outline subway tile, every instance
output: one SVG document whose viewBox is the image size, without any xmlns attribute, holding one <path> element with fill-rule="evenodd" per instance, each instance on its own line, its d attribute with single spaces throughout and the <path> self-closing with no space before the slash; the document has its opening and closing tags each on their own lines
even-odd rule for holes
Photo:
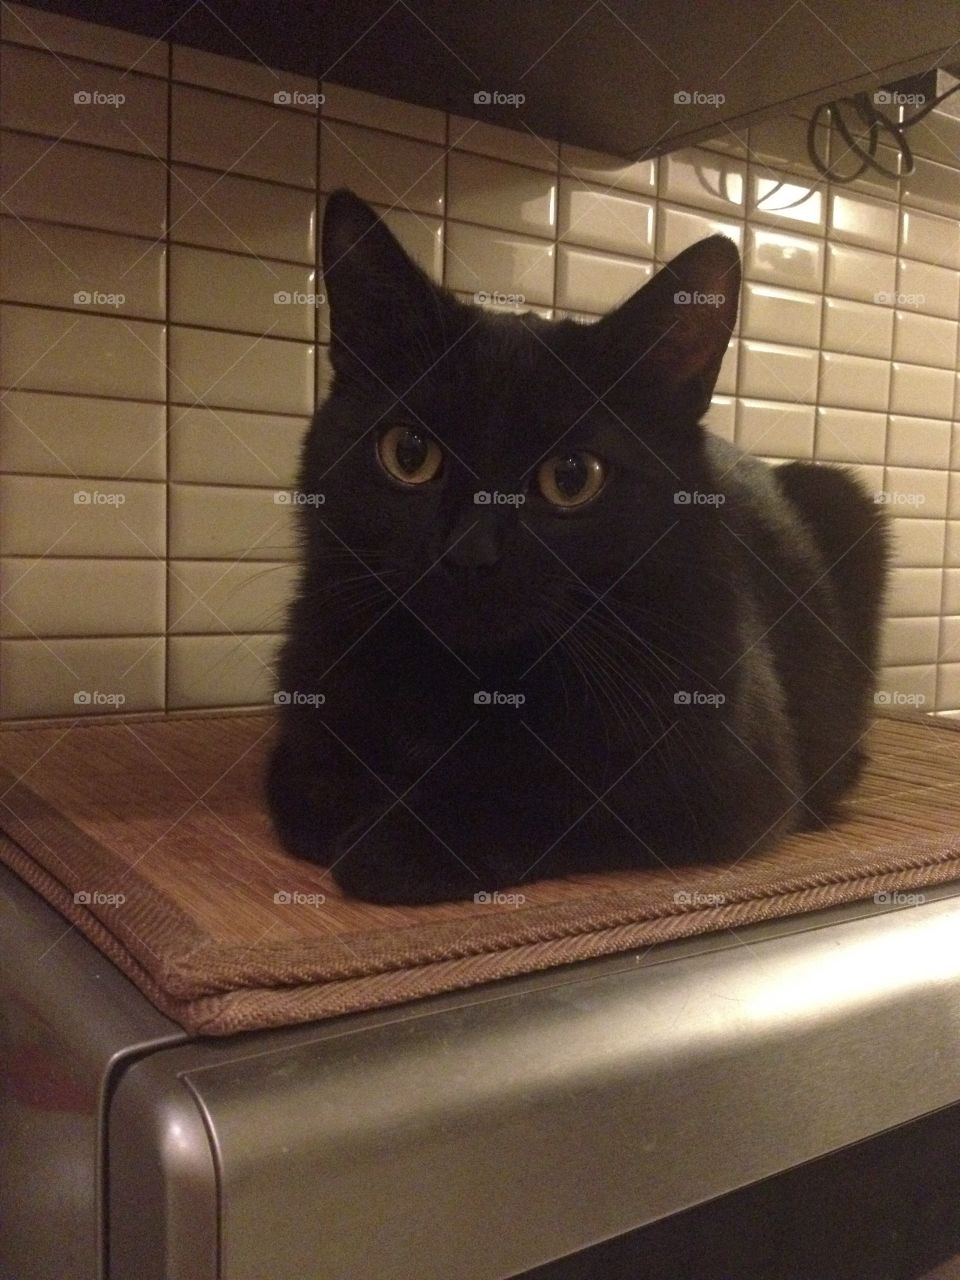
<svg viewBox="0 0 960 1280">
<path fill-rule="evenodd" d="M 740 247 L 742 243 L 742 224 L 728 221 L 707 213 L 702 214 L 660 203 L 658 210 L 657 224 L 657 257 L 663 262 L 668 262 L 684 249 L 701 239 L 717 233 L 728 236 Z"/>
<path fill-rule="evenodd" d="M 324 345 L 318 345 L 316 351 L 316 382 L 317 392 L 316 399 L 318 405 L 324 401 L 332 388 L 333 376 L 333 370 L 329 355 L 329 347 Z"/>
<path fill-rule="evenodd" d="M 0 471 L 117 477 L 131 479 L 164 479 L 166 467 L 165 423 L 167 410 L 163 404 L 17 391 L 0 398 Z"/>
<path fill-rule="evenodd" d="M 813 406 L 747 399 L 739 399 L 738 404 L 736 426 L 736 444 L 754 454 L 761 453 L 772 454 L 784 458 L 810 458 L 813 452 L 815 412 Z"/>
<path fill-rule="evenodd" d="M 868 168 L 851 181 L 843 185 L 853 194 L 863 194 L 891 202 L 897 202 L 899 198 L 899 186 L 903 169 L 903 162 L 900 153 L 892 147 L 878 146 L 875 158 L 884 167 L 885 173 Z M 843 160 L 838 163 L 838 174 L 853 173 L 859 165 L 859 160 L 855 152 L 842 151 Z M 836 149 L 845 148 L 846 144 L 837 136 Z"/>
<path fill-rule="evenodd" d="M 633 162 L 626 162 L 621 159 L 563 143 L 560 149 L 560 177 L 576 178 L 606 190 L 613 189 L 629 191 L 645 195 L 654 195 L 657 185 L 657 160 L 645 159 Z"/>
<path fill-rule="evenodd" d="M 66 135 L 71 142 L 86 143 L 163 158 L 166 153 L 166 125 L 167 85 L 158 79 L 72 59 L 65 59 L 45 51 L 8 45 L 0 47 L 0 122 L 6 127 L 58 139 Z"/>
<path fill-rule="evenodd" d="M 946 166 L 916 155 L 914 172 L 903 177 L 901 185 L 903 205 L 913 206 L 946 217 L 956 217 L 956 211 L 960 204 L 960 168 Z"/>
<path fill-rule="evenodd" d="M 942 565 L 943 560 L 945 533 L 945 521 L 925 518 L 907 518 L 894 513 L 890 520 L 892 558 L 897 565 L 935 568 Z M 897 513 L 901 508 L 891 507 L 891 512 Z M 918 512 L 926 513 L 926 507 L 919 507 Z"/>
<path fill-rule="evenodd" d="M 915 311 L 898 311 L 896 313 L 894 337 L 894 358 L 898 361 L 926 365 L 953 370 L 957 367 L 957 336 L 958 326 L 956 321 L 928 315 Z"/>
<path fill-rule="evenodd" d="M 817 392 L 817 352 L 809 349 L 785 346 L 748 340 L 742 340 L 739 391 L 741 395 L 763 399 L 794 401 L 811 404 L 815 401 Z"/>
<path fill-rule="evenodd" d="M 317 111 L 319 104 L 319 83 L 311 77 L 271 68 L 263 63 L 230 57 L 175 43 L 172 48 L 172 75 L 175 80 L 223 92 L 252 98 L 273 105 L 282 105 L 309 113 Z"/>
<path fill-rule="evenodd" d="M 6 132 L 0 136 L 0 209 L 20 217 L 63 222 L 104 230 L 156 238 L 163 234 L 166 218 L 166 172 L 161 160 L 105 151 L 64 141 L 52 145 L 49 139 Z"/>
<path fill-rule="evenodd" d="M 126 71 L 134 69 L 141 73 L 163 76 L 167 75 L 168 51 L 165 43 L 116 28 L 84 21 L 18 4 L 4 3 L 0 11 L 0 39 L 117 66 Z"/>
<path fill-rule="evenodd" d="M 824 298 L 823 348 L 837 352 L 874 358 L 890 359 L 893 345 L 894 315 L 890 308 L 843 298 Z"/>
<path fill-rule="evenodd" d="M 729 344 L 723 357 L 714 392 L 725 395 L 735 395 L 737 391 L 737 386 L 740 342 L 734 338 Z"/>
<path fill-rule="evenodd" d="M 960 227 L 954 213 L 947 217 L 941 217 L 912 208 L 904 208 L 902 212 L 901 252 L 911 259 L 917 259 L 953 270 L 960 270 Z"/>
<path fill-rule="evenodd" d="M 49 716 L 76 717 L 158 710 L 164 706 L 164 658 L 166 641 L 161 637 L 118 638 L 97 636 L 89 638 L 5 640 L 0 650 L 0 716 L 11 719 Z"/>
<path fill-rule="evenodd" d="M 945 108 L 936 109 L 910 128 L 910 145 L 915 155 L 923 156 L 952 167 L 956 167 L 960 156 L 960 117 L 949 113 L 953 104 L 948 103 Z"/>
<path fill-rule="evenodd" d="M 842 242 L 851 243 L 879 251 L 895 252 L 897 248 L 898 230 L 898 211 L 895 203 L 877 200 L 839 188 L 830 192 L 829 232 L 831 237 Z"/>
<path fill-rule="evenodd" d="M 875 501 L 883 491 L 883 482 L 884 468 L 882 464 L 856 463 L 846 463 L 845 468 L 858 483 L 863 491 Z M 841 460 L 824 460 L 830 463 Z"/>
<path fill-rule="evenodd" d="M 742 336 L 780 343 L 808 346 L 819 346 L 822 297 L 817 294 L 784 289 L 764 284 L 746 282 L 742 288 L 740 332 Z"/>
<path fill-rule="evenodd" d="M 296 476 L 300 449 L 307 424 L 303 419 L 199 408 L 171 408 L 169 433 L 170 451 L 170 479 L 226 485 L 258 485 L 281 489 L 292 486 Z"/>
<path fill-rule="evenodd" d="M 229 560 L 288 560 L 296 558 L 297 550 L 292 517 L 294 509 L 289 503 L 277 501 L 278 491 L 272 488 L 237 488 L 225 486 L 175 484 L 170 487 L 170 556 L 174 559 L 182 557 Z"/>
<path fill-rule="evenodd" d="M 903 308 L 956 320 L 958 316 L 958 286 L 960 282 L 960 272 L 929 264 L 901 258 L 899 269 L 896 305 Z"/>
<path fill-rule="evenodd" d="M 259 102 L 245 100 L 175 83 L 172 90 L 171 159 L 312 189 L 316 179 L 316 120 L 313 115 Z"/>
<path fill-rule="evenodd" d="M 642 287 L 653 274 L 652 264 L 565 245 L 558 248 L 557 281 L 557 306 L 595 313 L 606 313 Z"/>
<path fill-rule="evenodd" d="M 165 251 L 162 244 L 90 230 L 82 230 L 8 218 L 0 219 L 0 295 L 4 300 L 81 310 L 83 314 L 99 312 L 158 320 L 164 319 L 165 281 Z"/>
<path fill-rule="evenodd" d="M 938 658 L 942 662 L 960 663 L 960 617 L 954 616 L 946 616 L 941 619 L 941 632 Z M 960 699 L 956 699 L 952 705 L 956 706 L 960 705 Z"/>
<path fill-rule="evenodd" d="M 745 205 L 746 167 L 742 161 L 718 153 L 691 148 L 666 153 L 659 161 L 659 194 L 661 199 L 678 203 L 694 205 L 698 210 L 714 210 L 729 217 L 742 217 Z"/>
<path fill-rule="evenodd" d="M 947 515 L 948 483 L 949 473 L 930 469 L 894 467 L 888 465 L 885 475 L 885 489 L 891 514 L 897 517 L 907 517 L 944 520 Z"/>
<path fill-rule="evenodd" d="M 798 289 L 819 291 L 822 287 L 824 270 L 824 245 L 822 240 L 792 235 L 776 230 L 748 225 L 746 239 L 745 274 L 747 279 Z"/>
<path fill-rule="evenodd" d="M 714 395 L 706 415 L 704 422 L 711 433 L 733 443 L 735 436 L 736 401 L 732 396 L 720 395 Z"/>
<path fill-rule="evenodd" d="M 361 90 L 324 81 L 322 88 L 324 96 L 323 111 L 324 117 L 399 134 L 406 137 L 441 145 L 446 143 L 446 125 L 444 113 L 436 109 L 381 96 Z"/>
<path fill-rule="evenodd" d="M 553 176 L 538 170 L 461 152 L 453 151 L 448 158 L 447 213 L 449 217 L 531 235 L 552 236 L 556 221 L 556 182 Z"/>
<path fill-rule="evenodd" d="M 945 663 L 939 667 L 938 692 L 938 709 L 950 709 L 955 712 L 960 705 L 960 663 L 954 662 Z M 956 650 L 952 650 L 949 656 L 956 657 Z"/>
<path fill-rule="evenodd" d="M 829 406 L 870 411 L 883 411 L 887 409 L 890 383 L 890 362 L 834 352 L 822 352 L 820 359 L 820 402 Z"/>
<path fill-rule="evenodd" d="M 698 141 L 698 146 L 705 149 L 717 151 L 743 159 L 748 158 L 748 133 L 747 129 L 734 130 L 724 124 L 716 133 L 709 137 Z"/>
<path fill-rule="evenodd" d="M 225 175 L 187 166 L 174 165 L 171 176 L 171 239 L 250 255 L 312 263 L 315 258 L 315 195 L 311 192 L 232 174 Z"/>
<path fill-rule="evenodd" d="M 894 362 L 892 368 L 890 403 L 891 413 L 952 419 L 954 399 L 954 374 L 951 370 L 930 368 L 909 364 Z"/>
<path fill-rule="evenodd" d="M 170 633 L 277 632 L 285 629 L 285 612 L 294 591 L 299 570 L 295 564 L 283 562 L 269 564 L 247 561 L 232 563 L 217 560 L 175 561 L 169 565 Z"/>
<path fill-rule="evenodd" d="M 372 130 L 322 119 L 320 145 L 320 166 L 321 186 L 324 192 L 347 186 L 363 199 L 390 207 L 398 206 L 416 211 L 438 215 L 444 212 L 444 152 L 441 147 Z"/>
<path fill-rule="evenodd" d="M 9 475 L 0 477 L 0 542 L 7 556 L 91 556 L 140 558 L 164 555 L 165 537 L 165 489 L 162 484 L 106 479 L 98 480 Z"/>
<path fill-rule="evenodd" d="M 841 463 L 855 463 L 882 464 L 885 458 L 887 425 L 886 413 L 869 412 L 843 408 L 819 407 L 817 411 L 816 455 L 818 459 Z M 882 488 L 882 477 L 878 489 Z"/>
<path fill-rule="evenodd" d="M 935 664 L 938 658 L 939 636 L 939 618 L 935 617 L 887 618 L 882 629 L 881 654 L 880 660 L 884 667 L 922 664 Z"/>
<path fill-rule="evenodd" d="M 281 639 L 275 635 L 211 636 L 171 636 L 167 642 L 169 699 L 171 709 L 206 706 L 221 707 L 263 704 L 272 700 L 275 683 L 276 653 Z"/>
<path fill-rule="evenodd" d="M 160 635 L 166 627 L 164 567 L 160 560 L 61 559 L 50 556 L 43 558 L 9 558 L 0 562 L 5 585 L 0 610 L 0 635 L 6 637 L 57 636 Z"/>
<path fill-rule="evenodd" d="M 174 245 L 170 251 L 170 318 L 173 323 L 197 325 L 213 329 L 225 329 L 312 341 L 315 334 L 317 309 L 320 303 L 315 271 L 310 268 L 257 258 Z"/>
<path fill-rule="evenodd" d="M 820 181 L 820 176 L 808 157 L 807 136 L 807 122 L 794 117 L 784 115 L 750 127 L 749 144 L 751 162 L 765 175 L 778 177 L 785 173 L 806 175 Z M 827 139 L 827 130 L 820 129 L 821 138 Z"/>
<path fill-rule="evenodd" d="M 897 258 L 891 254 L 882 254 L 841 244 L 827 243 L 826 290 L 827 294 L 872 303 L 891 306 L 896 304 L 896 286 Z"/>
<path fill-rule="evenodd" d="M 887 460 L 890 465 L 939 468 L 946 469 L 950 464 L 951 434 L 951 423 L 928 418 L 914 418 L 891 415 L 889 422 L 887 452 Z"/>
<path fill-rule="evenodd" d="M 932 664 L 882 667 L 878 674 L 878 689 L 890 695 L 891 699 L 903 706 L 905 699 L 910 699 L 911 708 L 921 710 L 933 710 L 936 698 L 936 666 Z"/>
<path fill-rule="evenodd" d="M 164 329 L 161 325 L 110 317 L 7 305 L 0 306 L 4 342 L 0 357 L 0 383 L 9 388 L 75 392 L 163 401 L 165 386 L 164 363 L 165 352 Z"/>
<path fill-rule="evenodd" d="M 889 583 L 885 601 L 885 611 L 888 616 L 907 616 L 939 613 L 941 602 L 941 592 L 946 576 L 941 568 L 900 567 L 892 565 L 889 575 Z M 960 607 L 960 570 L 950 571 L 956 573 L 956 600 Z"/>
<path fill-rule="evenodd" d="M 174 325 L 170 332 L 171 403 L 191 405 L 201 403 L 207 406 L 305 415 L 313 411 L 313 371 L 314 347 L 310 344 L 277 339 L 182 328 Z"/>
<path fill-rule="evenodd" d="M 825 200 L 823 191 L 819 185 L 798 180 L 789 180 L 780 175 L 754 172 L 751 181 L 750 201 L 748 216 L 755 221 L 774 224 L 806 231 L 822 231 L 825 223 Z"/>
<path fill-rule="evenodd" d="M 400 209 L 381 209 L 376 211 L 415 262 L 438 283 L 442 282 L 444 252 L 443 219 Z"/>
<path fill-rule="evenodd" d="M 485 229 L 450 221 L 446 229 L 446 283 L 448 287 L 472 295 L 479 291 L 523 294 L 527 302 L 551 306 L 554 302 L 553 291 L 555 248 L 548 242 L 492 229 Z"/>
<path fill-rule="evenodd" d="M 559 240 L 624 254 L 632 257 L 653 258 L 654 248 L 655 204 L 624 192 L 608 191 L 573 180 L 561 179 L 559 203 Z"/>
<path fill-rule="evenodd" d="M 452 114 L 449 118 L 449 143 L 451 147 L 554 172 L 557 166 L 557 144 L 549 140 L 537 137 L 523 130 L 515 130 Z"/>
</svg>

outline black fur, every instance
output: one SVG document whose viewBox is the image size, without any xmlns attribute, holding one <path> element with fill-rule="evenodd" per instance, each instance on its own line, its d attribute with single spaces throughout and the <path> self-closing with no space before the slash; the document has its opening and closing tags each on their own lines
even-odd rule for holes
<svg viewBox="0 0 960 1280">
<path fill-rule="evenodd" d="M 343 191 L 328 200 L 323 250 L 332 329 L 333 388 L 306 438 L 301 465 L 303 568 L 280 666 L 281 726 L 268 777 L 269 803 L 278 833 L 290 852 L 331 866 L 338 884 L 361 897 L 395 903 L 456 898 L 573 870 L 743 857 L 791 829 L 823 823 L 858 774 L 869 713 L 886 555 L 881 513 L 849 473 L 803 463 L 772 469 L 714 438 L 701 425 L 736 314 L 740 262 L 731 242 L 715 236 L 686 251 L 615 312 L 591 326 L 479 311 L 432 285 L 365 204 Z M 558 510 L 539 494 L 533 479 L 542 460 L 577 450 L 602 459 L 608 478 L 597 496 L 578 510 Z M 444 455 L 437 478 L 415 486 L 394 481 L 378 459 L 378 439 L 397 423 L 432 437 Z M 475 503 L 476 491 L 525 495 L 524 505 Z M 479 691 L 525 697 L 522 705 L 475 702 Z"/>
</svg>

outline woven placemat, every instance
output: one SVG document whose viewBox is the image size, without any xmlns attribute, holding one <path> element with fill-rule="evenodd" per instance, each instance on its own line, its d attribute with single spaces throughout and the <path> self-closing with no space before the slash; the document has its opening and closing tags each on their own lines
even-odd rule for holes
<svg viewBox="0 0 960 1280">
<path fill-rule="evenodd" d="M 841 821 L 826 830 L 790 837 L 772 849 L 736 863 L 586 874 L 523 885 L 520 902 L 462 902 L 410 907 L 373 906 L 342 895 L 325 869 L 287 856 L 274 838 L 262 802 L 261 774 L 275 723 L 269 713 L 17 729 L 0 736 L 0 857 L 133 980 L 157 1007 L 192 1033 L 217 1034 L 292 1024 L 396 1003 L 510 976 L 899 891 L 907 893 L 960 877 L 960 736 L 952 722 L 928 717 L 877 720 L 865 738 L 871 762 Z"/>
</svg>

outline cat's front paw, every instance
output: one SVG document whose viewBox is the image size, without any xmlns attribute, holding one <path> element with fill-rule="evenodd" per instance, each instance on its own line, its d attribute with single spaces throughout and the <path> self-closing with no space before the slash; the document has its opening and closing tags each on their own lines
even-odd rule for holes
<svg viewBox="0 0 960 1280">
<path fill-rule="evenodd" d="M 445 845 L 407 811 L 393 811 L 364 830 L 358 837 L 356 830 L 341 842 L 342 850 L 332 864 L 332 875 L 338 886 L 350 895 L 372 902 L 401 905 L 465 899 L 497 887 L 490 881 L 490 872 L 472 858 L 464 857 Z"/>
</svg>

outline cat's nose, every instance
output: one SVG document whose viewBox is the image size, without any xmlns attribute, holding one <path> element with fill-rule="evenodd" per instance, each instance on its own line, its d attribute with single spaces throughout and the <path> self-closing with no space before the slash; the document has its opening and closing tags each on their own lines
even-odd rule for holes
<svg viewBox="0 0 960 1280">
<path fill-rule="evenodd" d="M 495 523 L 485 515 L 473 515 L 450 534 L 440 560 L 444 566 L 457 570 L 472 569 L 490 569 L 499 562 L 501 555 L 500 541 Z"/>
</svg>

